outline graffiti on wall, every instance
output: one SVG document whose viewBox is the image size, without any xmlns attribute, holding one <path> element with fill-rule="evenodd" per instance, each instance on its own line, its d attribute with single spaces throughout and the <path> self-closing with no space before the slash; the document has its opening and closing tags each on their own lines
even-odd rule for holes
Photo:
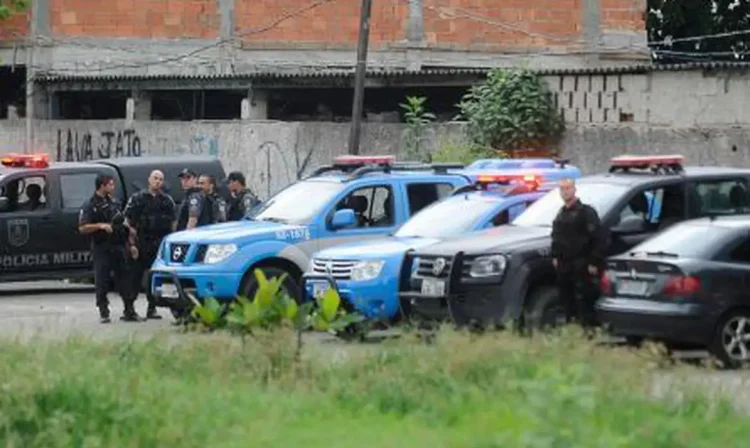
<svg viewBox="0 0 750 448">
<path fill-rule="evenodd" d="M 219 153 L 219 141 L 217 136 L 209 136 L 201 134 L 194 134 L 186 143 L 175 146 L 173 141 L 165 137 L 156 137 L 158 152 L 164 155 L 171 155 L 176 154 L 180 155 L 203 156 L 211 156 L 218 157 Z"/>
<path fill-rule="evenodd" d="M 260 184 L 264 187 L 265 192 L 266 198 L 271 196 L 275 189 L 274 186 L 278 188 L 279 185 L 287 185 L 302 178 L 310 162 L 313 152 L 313 147 L 304 152 L 304 156 L 296 147 L 293 149 L 294 155 L 293 167 L 291 166 L 287 156 L 277 142 L 273 141 L 265 141 L 259 145 L 255 153 L 254 172 L 252 178 L 257 179 Z M 280 172 L 284 173 L 284 179 L 274 181 L 273 173 L 280 170 L 274 170 L 274 168 L 284 167 Z"/>
<path fill-rule="evenodd" d="M 80 132 L 74 129 L 57 129 L 57 161 L 73 162 L 124 157 L 140 157 L 142 153 L 141 139 L 133 128 L 119 131 L 102 131 L 98 133 L 86 132 Z"/>
</svg>

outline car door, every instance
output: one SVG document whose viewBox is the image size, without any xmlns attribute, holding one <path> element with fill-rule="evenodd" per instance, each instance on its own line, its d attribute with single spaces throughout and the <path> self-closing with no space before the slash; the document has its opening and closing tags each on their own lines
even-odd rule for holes
<svg viewBox="0 0 750 448">
<path fill-rule="evenodd" d="M 404 182 L 405 187 L 406 199 L 408 206 L 408 215 L 405 216 L 404 222 L 409 219 L 424 208 L 451 195 L 457 185 L 447 180 L 438 182 L 432 181 L 408 181 Z"/>
<path fill-rule="evenodd" d="M 21 277 L 55 269 L 53 255 L 59 246 L 59 235 L 56 229 L 57 215 L 59 211 L 54 200 L 55 196 L 50 173 L 45 171 L 27 171 L 6 176 L 0 186 L 0 195 L 9 199 L 8 207 L 0 212 L 0 265 L 0 277 Z"/>
<path fill-rule="evenodd" d="M 610 224 L 610 244 L 607 254 L 612 255 L 620 254 L 639 244 L 665 228 L 682 221 L 688 216 L 685 207 L 685 183 L 677 181 L 667 183 L 647 186 L 635 189 L 612 215 L 614 219 Z"/>
<path fill-rule="evenodd" d="M 353 241 L 359 241 L 381 237 L 393 232 L 404 219 L 404 211 L 399 209 L 398 204 L 403 204 L 403 200 L 397 200 L 398 195 L 404 196 L 399 183 L 373 183 L 365 186 L 360 185 L 345 192 L 334 205 L 329 208 L 323 217 L 323 222 L 319 223 L 320 235 L 317 246 L 318 250 Z M 353 209 L 357 218 L 357 224 L 352 227 L 333 230 L 330 225 L 330 221 L 335 211 L 349 208 Z"/>
<path fill-rule="evenodd" d="M 61 195 L 59 230 L 63 235 L 64 247 L 62 247 L 59 255 L 60 263 L 65 269 L 78 270 L 88 270 L 92 268 L 92 261 L 88 237 L 79 233 L 78 228 L 80 211 L 84 203 L 90 200 L 94 192 L 96 177 L 101 174 L 114 174 L 108 170 L 97 170 L 92 168 L 87 170 L 63 171 L 59 172 Z"/>
</svg>

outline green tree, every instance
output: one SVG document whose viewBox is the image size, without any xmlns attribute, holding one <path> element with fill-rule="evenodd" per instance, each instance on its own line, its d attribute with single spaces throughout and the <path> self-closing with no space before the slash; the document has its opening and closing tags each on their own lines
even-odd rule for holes
<svg viewBox="0 0 750 448">
<path fill-rule="evenodd" d="M 747 60 L 750 49 L 750 33 L 743 33 L 750 29 L 750 0 L 647 0 L 648 11 L 646 23 L 648 36 L 655 60 L 662 63 L 680 63 L 705 60 Z M 718 34 L 730 34 L 720 37 L 704 37 Z"/>
<path fill-rule="evenodd" d="M 458 105 L 462 115 L 468 122 L 469 137 L 473 145 L 507 152 L 527 148 L 546 148 L 557 143 L 564 131 L 564 121 L 559 111 L 555 106 L 546 82 L 528 69 L 495 69 L 490 71 L 485 82 L 471 88 Z"/>
</svg>

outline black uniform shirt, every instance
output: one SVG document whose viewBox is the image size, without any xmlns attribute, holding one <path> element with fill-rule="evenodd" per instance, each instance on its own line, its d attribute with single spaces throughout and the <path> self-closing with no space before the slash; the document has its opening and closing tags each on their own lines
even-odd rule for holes
<svg viewBox="0 0 750 448">
<path fill-rule="evenodd" d="M 131 196 L 124 213 L 133 226 L 137 229 L 139 241 L 146 243 L 150 241 L 156 242 L 160 242 L 163 237 L 170 233 L 175 214 L 175 204 L 173 199 L 167 194 L 160 192 L 156 194 L 152 194 L 147 188 Z"/>
<path fill-rule="evenodd" d="M 601 266 L 605 256 L 608 240 L 599 218 L 598 214 L 594 208 L 577 200 L 569 207 L 563 206 L 558 213 L 553 223 L 552 236 L 552 257 L 559 260 L 563 264 L 567 262 L 583 262 L 595 266 Z"/>
<path fill-rule="evenodd" d="M 200 188 L 194 187 L 187 190 L 183 201 L 180 207 L 176 230 L 185 230 L 188 222 L 189 218 L 195 218 L 199 219 L 204 208 L 204 197 Z"/>
<path fill-rule="evenodd" d="M 257 197 L 252 193 L 250 189 L 245 188 L 245 189 L 239 191 L 232 201 L 228 215 L 228 221 L 236 221 L 242 219 L 259 201 Z"/>
<path fill-rule="evenodd" d="M 106 223 L 113 224 L 113 231 L 111 235 L 102 229 L 90 234 L 91 238 L 92 247 L 124 246 L 127 239 L 127 230 L 124 226 L 120 203 L 115 199 L 109 196 L 104 197 L 94 194 L 91 199 L 84 204 L 81 209 L 79 215 L 79 226 L 87 224 Z"/>
</svg>

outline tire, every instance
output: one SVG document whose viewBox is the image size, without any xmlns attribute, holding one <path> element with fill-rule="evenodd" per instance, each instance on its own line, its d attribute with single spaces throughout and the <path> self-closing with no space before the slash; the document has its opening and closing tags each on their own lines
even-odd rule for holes
<svg viewBox="0 0 750 448">
<path fill-rule="evenodd" d="M 742 367 L 746 365 L 750 362 L 750 340 L 741 340 L 744 338 L 750 339 L 750 310 L 742 309 L 729 312 L 717 325 L 713 339 L 709 348 L 709 352 L 719 360 L 725 368 L 734 369 Z"/>
<path fill-rule="evenodd" d="M 561 320 L 564 322 L 564 310 L 559 300 L 558 295 L 557 288 L 552 286 L 543 286 L 533 290 L 527 301 L 527 306 L 525 307 L 524 322 L 527 330 L 545 330 L 558 326 Z"/>
<path fill-rule="evenodd" d="M 282 289 L 299 303 L 301 303 L 302 299 L 297 279 L 292 274 L 281 268 L 273 267 L 260 267 L 259 269 L 263 272 L 267 279 L 277 278 L 285 274 L 288 274 L 281 286 Z M 243 283 L 240 293 L 252 301 L 258 289 L 258 283 L 254 273 L 255 268 L 251 269 Z"/>
</svg>

